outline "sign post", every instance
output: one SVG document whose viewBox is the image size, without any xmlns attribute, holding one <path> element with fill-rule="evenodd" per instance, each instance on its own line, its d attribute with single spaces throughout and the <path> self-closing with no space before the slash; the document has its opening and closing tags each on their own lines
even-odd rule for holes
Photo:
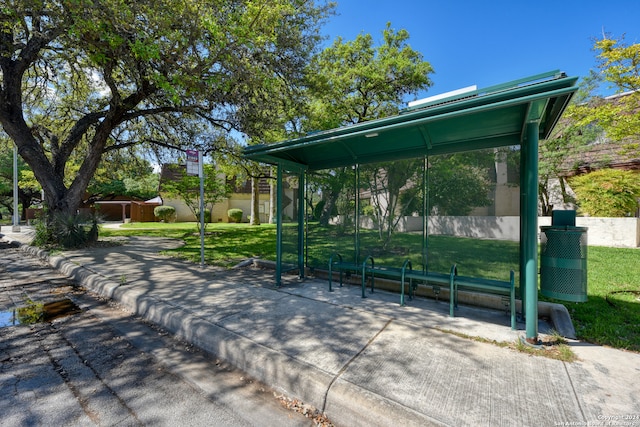
<svg viewBox="0 0 640 427">
<path fill-rule="evenodd" d="M 18 207 L 19 192 L 18 191 L 18 168 L 17 164 L 18 150 L 16 145 L 14 143 L 13 158 L 13 221 L 12 232 L 20 232 L 20 219 Z"/>
<path fill-rule="evenodd" d="M 200 227 L 201 259 L 200 267 L 204 269 L 204 209 L 204 177 L 202 152 L 197 150 L 186 150 L 187 160 L 186 164 L 187 168 L 187 175 L 196 175 L 199 177 L 200 197 L 200 204 L 199 208 L 200 216 Z"/>
</svg>

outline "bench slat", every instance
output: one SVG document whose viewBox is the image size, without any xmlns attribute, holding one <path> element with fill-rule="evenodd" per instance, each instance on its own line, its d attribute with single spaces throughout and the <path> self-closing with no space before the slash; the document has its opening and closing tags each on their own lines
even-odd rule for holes
<svg viewBox="0 0 640 427">
<path fill-rule="evenodd" d="M 442 273 L 433 273 L 427 272 L 429 273 L 417 272 L 405 272 L 405 278 L 430 282 L 441 284 L 449 284 L 450 276 Z"/>
<path fill-rule="evenodd" d="M 491 279 L 474 278 L 472 277 L 456 276 L 455 280 L 459 284 L 457 285 L 473 288 L 471 287 L 476 287 L 481 289 L 486 288 L 493 288 L 500 289 L 502 288 L 509 289 L 511 286 L 510 282 L 502 281 Z"/>
</svg>

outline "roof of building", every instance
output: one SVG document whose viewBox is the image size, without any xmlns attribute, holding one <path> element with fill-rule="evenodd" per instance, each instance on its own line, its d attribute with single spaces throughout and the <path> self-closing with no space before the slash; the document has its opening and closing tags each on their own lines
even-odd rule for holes
<svg viewBox="0 0 640 427">
<path fill-rule="evenodd" d="M 640 150 L 638 141 L 624 141 L 620 142 L 608 141 L 607 142 L 590 144 L 581 150 L 572 153 L 568 155 L 562 166 L 563 174 L 568 176 L 586 173 L 605 168 L 610 168 L 628 170 L 640 170 Z"/>
</svg>

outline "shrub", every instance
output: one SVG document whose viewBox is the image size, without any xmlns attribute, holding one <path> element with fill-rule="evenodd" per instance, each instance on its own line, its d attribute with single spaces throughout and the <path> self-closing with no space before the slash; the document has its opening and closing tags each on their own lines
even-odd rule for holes
<svg viewBox="0 0 640 427">
<path fill-rule="evenodd" d="M 569 180 L 570 185 L 576 194 L 580 212 L 591 216 L 610 217 L 621 217 L 632 215 L 638 207 L 638 199 L 640 195 L 640 173 L 632 171 L 626 171 L 615 169 L 603 169 L 591 173 L 578 176 Z"/>
<path fill-rule="evenodd" d="M 205 209 L 204 212 L 204 222 L 207 223 L 211 223 L 211 210 L 209 209 Z M 198 222 L 200 221 L 200 211 L 198 208 L 195 212 L 195 217 Z"/>
<path fill-rule="evenodd" d="M 39 247 L 44 247 L 49 246 L 54 244 L 55 242 L 52 230 L 49 226 L 48 215 L 44 215 L 39 218 L 33 221 L 33 223 L 35 234 L 33 242 L 33 245 Z"/>
<path fill-rule="evenodd" d="M 227 213 L 229 218 L 231 222 L 239 223 L 242 221 L 243 215 L 243 211 L 240 209 L 235 208 L 233 209 L 229 209 Z"/>
<path fill-rule="evenodd" d="M 64 215 L 55 215 L 53 223 L 57 242 L 66 248 L 76 248 L 82 246 L 88 239 L 86 232 L 83 226 L 83 218 L 77 215 Z"/>
<path fill-rule="evenodd" d="M 54 246 L 58 245 L 66 249 L 72 248 L 76 248 L 88 245 L 98 240 L 98 217 L 94 215 L 70 215 L 58 213 L 52 215 L 45 212 L 39 219 L 35 220 L 35 233 L 34 244 L 37 246 Z"/>
<path fill-rule="evenodd" d="M 158 206 L 154 208 L 154 215 L 162 221 L 165 222 L 171 222 L 175 220 L 176 216 L 176 211 L 174 207 L 166 205 L 161 205 L 163 206 Z"/>
<path fill-rule="evenodd" d="M 375 214 L 375 209 L 372 205 L 368 204 L 369 205 L 365 205 L 362 209 L 362 214 L 366 216 L 374 216 Z"/>
</svg>

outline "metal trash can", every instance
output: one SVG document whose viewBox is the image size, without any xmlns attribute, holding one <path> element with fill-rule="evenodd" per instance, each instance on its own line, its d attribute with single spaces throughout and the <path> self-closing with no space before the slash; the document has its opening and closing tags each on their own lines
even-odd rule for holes
<svg viewBox="0 0 640 427">
<path fill-rule="evenodd" d="M 541 226 L 540 286 L 542 295 L 560 300 L 574 302 L 587 302 L 587 227 L 579 227 L 568 225 Z"/>
</svg>

